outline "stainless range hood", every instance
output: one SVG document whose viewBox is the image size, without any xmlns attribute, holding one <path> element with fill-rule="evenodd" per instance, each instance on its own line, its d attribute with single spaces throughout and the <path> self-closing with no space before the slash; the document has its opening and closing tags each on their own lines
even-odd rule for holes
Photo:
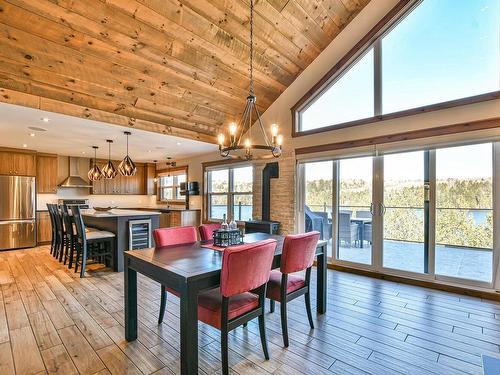
<svg viewBox="0 0 500 375">
<path fill-rule="evenodd" d="M 65 188 L 90 188 L 92 187 L 89 182 L 82 178 L 80 172 L 80 158 L 74 157 L 69 157 L 69 175 L 58 187 Z"/>
</svg>

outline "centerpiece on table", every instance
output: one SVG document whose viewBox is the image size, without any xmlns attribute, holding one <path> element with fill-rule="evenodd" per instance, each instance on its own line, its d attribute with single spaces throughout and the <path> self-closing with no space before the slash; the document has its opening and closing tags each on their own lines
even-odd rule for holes
<svg viewBox="0 0 500 375">
<path fill-rule="evenodd" d="M 223 217 L 223 221 L 220 229 L 213 231 L 213 245 L 216 246 L 225 248 L 234 245 L 243 244 L 243 236 L 239 229 L 238 230 L 237 223 L 233 220 L 228 224 L 226 219 L 226 215 L 224 213 Z"/>
</svg>

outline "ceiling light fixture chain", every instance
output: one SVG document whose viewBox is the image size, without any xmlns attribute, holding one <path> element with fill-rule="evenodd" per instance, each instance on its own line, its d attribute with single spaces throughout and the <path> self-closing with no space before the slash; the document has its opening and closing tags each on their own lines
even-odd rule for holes
<svg viewBox="0 0 500 375">
<path fill-rule="evenodd" d="M 251 150 L 266 150 L 271 152 L 271 155 L 261 157 L 261 158 L 280 157 L 282 153 L 282 145 L 283 139 L 282 135 L 278 134 L 279 129 L 276 124 L 271 124 L 271 141 L 268 136 L 261 118 L 261 115 L 256 105 L 256 97 L 254 92 L 253 63 L 254 4 L 254 0 L 250 0 L 250 40 L 249 73 L 249 94 L 246 99 L 246 104 L 242 115 L 238 124 L 234 122 L 229 124 L 229 144 L 225 145 L 225 136 L 223 132 L 218 135 L 219 153 L 221 157 L 229 157 L 232 151 L 244 150 L 244 156 L 232 156 L 234 157 L 249 160 L 255 158 Z M 252 139 L 252 124 L 257 121 L 261 132 L 263 133 L 264 144 L 253 144 Z"/>
</svg>

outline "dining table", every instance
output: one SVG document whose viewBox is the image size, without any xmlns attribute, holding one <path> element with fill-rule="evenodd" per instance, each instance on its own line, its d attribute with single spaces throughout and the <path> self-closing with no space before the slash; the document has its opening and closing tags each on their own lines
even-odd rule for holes
<svg viewBox="0 0 500 375">
<path fill-rule="evenodd" d="M 198 374 L 198 293 L 204 290 L 218 287 L 220 283 L 223 250 L 214 249 L 211 241 L 200 241 L 192 243 L 179 245 L 124 251 L 124 263 L 125 337 L 127 341 L 135 341 L 138 335 L 137 294 L 137 272 L 161 284 L 178 292 L 180 300 L 180 346 L 181 374 L 185 375 Z M 327 241 L 320 240 L 317 245 L 316 252 L 316 293 L 317 313 L 322 314 L 326 313 L 327 290 Z M 284 236 L 261 233 L 252 233 L 244 235 L 244 243 L 251 243 L 267 239 L 277 239 L 277 244 L 272 269 L 280 267 Z"/>
</svg>

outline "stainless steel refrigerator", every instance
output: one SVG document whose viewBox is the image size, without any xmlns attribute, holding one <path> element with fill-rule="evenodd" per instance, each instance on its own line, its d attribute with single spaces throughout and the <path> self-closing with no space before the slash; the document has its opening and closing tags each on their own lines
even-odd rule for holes
<svg viewBox="0 0 500 375">
<path fill-rule="evenodd" d="M 35 177 L 9 176 L 0 176 L 0 250 L 3 250 L 28 247 L 32 247 L 36 245 L 36 241 L 35 200 L 36 196 L 35 185 Z"/>
</svg>

